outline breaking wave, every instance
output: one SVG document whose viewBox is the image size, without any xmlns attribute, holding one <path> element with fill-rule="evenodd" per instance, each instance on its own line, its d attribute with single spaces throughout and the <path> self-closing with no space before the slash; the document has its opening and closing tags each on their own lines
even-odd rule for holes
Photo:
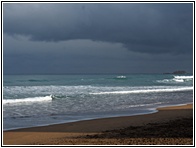
<svg viewBox="0 0 196 148">
<path fill-rule="evenodd" d="M 110 94 L 135 94 L 140 93 L 138 94 L 143 93 L 152 93 L 167 92 L 173 92 L 184 91 L 188 91 L 193 90 L 193 87 L 184 87 L 180 88 L 173 88 L 157 89 L 146 89 L 138 90 L 122 91 L 114 91 L 106 92 L 102 92 L 90 93 L 94 95 Z"/>
<path fill-rule="evenodd" d="M 174 76 L 175 79 L 187 79 L 185 80 L 193 79 L 193 76 Z"/>
<path fill-rule="evenodd" d="M 118 76 L 115 78 L 120 79 L 126 79 L 126 76 L 120 75 L 122 76 Z"/>
<path fill-rule="evenodd" d="M 177 83 L 190 82 L 193 80 L 193 76 L 173 76 L 173 78 L 169 79 L 157 80 L 157 82 L 162 83 Z"/>
<path fill-rule="evenodd" d="M 38 102 L 51 101 L 52 99 L 52 95 L 48 95 L 50 96 L 40 97 L 34 97 L 30 98 L 16 99 L 7 99 L 3 100 L 3 104 L 7 104 L 18 103 L 27 103 Z"/>
</svg>

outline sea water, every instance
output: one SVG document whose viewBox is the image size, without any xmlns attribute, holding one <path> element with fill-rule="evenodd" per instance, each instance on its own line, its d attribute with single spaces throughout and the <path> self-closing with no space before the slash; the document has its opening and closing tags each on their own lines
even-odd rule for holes
<svg viewBox="0 0 196 148">
<path fill-rule="evenodd" d="M 193 75 L 152 74 L 142 74 L 120 75 L 115 74 L 113 75 L 3 75 L 3 98 L 2 102 L 3 112 L 3 128 L 4 130 L 52 124 L 69 122 L 99 118 L 122 116 L 151 113 L 155 112 L 157 107 L 163 106 L 184 104 L 193 102 Z"/>
</svg>

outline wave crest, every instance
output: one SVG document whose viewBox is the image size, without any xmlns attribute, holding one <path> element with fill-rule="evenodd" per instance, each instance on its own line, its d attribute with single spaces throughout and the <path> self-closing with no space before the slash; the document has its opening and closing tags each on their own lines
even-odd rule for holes
<svg viewBox="0 0 196 148">
<path fill-rule="evenodd" d="M 157 80 L 158 83 L 177 83 L 190 82 L 193 80 L 193 76 L 173 76 L 173 78 L 171 79 L 169 79 Z"/>
<path fill-rule="evenodd" d="M 128 77 L 121 75 L 119 76 L 117 76 L 116 79 L 126 79 Z"/>
<path fill-rule="evenodd" d="M 3 104 L 7 104 L 18 103 L 27 103 L 38 102 L 51 101 L 52 99 L 52 95 L 48 95 L 50 96 L 40 97 L 34 97 L 30 98 L 16 99 L 7 99 L 3 100 Z"/>
<path fill-rule="evenodd" d="M 174 78 L 179 79 L 193 79 L 193 76 L 174 76 Z"/>
<path fill-rule="evenodd" d="M 171 88 L 159 89 L 148 89 L 150 90 L 146 89 L 138 90 L 122 91 L 116 91 L 104 92 L 90 93 L 91 94 L 95 95 L 110 94 L 136 94 L 140 93 L 138 94 L 143 93 L 152 93 L 167 92 L 173 92 L 184 91 L 188 91 L 193 90 L 193 87 L 183 87 L 181 88 L 173 88 L 169 89 Z"/>
</svg>

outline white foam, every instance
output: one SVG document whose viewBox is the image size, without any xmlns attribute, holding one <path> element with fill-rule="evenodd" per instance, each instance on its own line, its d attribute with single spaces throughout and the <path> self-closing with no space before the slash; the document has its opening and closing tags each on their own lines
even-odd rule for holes
<svg viewBox="0 0 196 148">
<path fill-rule="evenodd" d="M 120 76 L 118 76 L 115 78 L 124 79 L 127 77 L 122 75 Z"/>
<path fill-rule="evenodd" d="M 3 104 L 19 103 L 25 103 L 36 102 L 51 101 L 52 100 L 52 96 L 50 95 L 51 96 L 39 97 L 28 98 L 18 99 L 7 99 L 3 100 Z"/>
<path fill-rule="evenodd" d="M 193 79 L 193 76 L 174 76 L 175 79 Z"/>
<path fill-rule="evenodd" d="M 173 78 L 171 79 L 169 79 L 157 80 L 157 82 L 162 83 L 180 83 L 187 82 L 191 82 L 193 78 L 193 76 L 173 76 Z"/>
<path fill-rule="evenodd" d="M 150 93 L 165 92 L 171 92 L 184 91 L 193 90 L 193 87 L 183 87 L 181 88 L 173 88 L 157 89 L 148 89 L 138 90 L 122 91 L 115 91 L 107 92 L 103 92 L 89 93 L 94 95 L 109 94 L 130 94 L 145 93 Z"/>
<path fill-rule="evenodd" d="M 176 82 L 184 82 L 184 79 L 172 79 Z"/>
<path fill-rule="evenodd" d="M 189 81 L 193 79 L 193 76 L 174 76 L 173 81 L 178 82 L 182 82 Z"/>
</svg>

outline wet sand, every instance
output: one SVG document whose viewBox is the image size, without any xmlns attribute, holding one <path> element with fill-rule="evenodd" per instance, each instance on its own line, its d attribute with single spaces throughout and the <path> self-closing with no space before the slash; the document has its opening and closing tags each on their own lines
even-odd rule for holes
<svg viewBox="0 0 196 148">
<path fill-rule="evenodd" d="M 52 125 L 40 127 L 25 128 L 21 129 L 6 131 L 3 132 L 3 145 L 152 145 L 150 144 L 159 145 L 193 145 L 193 107 L 192 103 L 187 105 L 177 106 L 158 108 L 158 112 L 150 114 L 132 116 L 120 117 L 107 118 L 90 120 L 61 124 Z"/>
</svg>

